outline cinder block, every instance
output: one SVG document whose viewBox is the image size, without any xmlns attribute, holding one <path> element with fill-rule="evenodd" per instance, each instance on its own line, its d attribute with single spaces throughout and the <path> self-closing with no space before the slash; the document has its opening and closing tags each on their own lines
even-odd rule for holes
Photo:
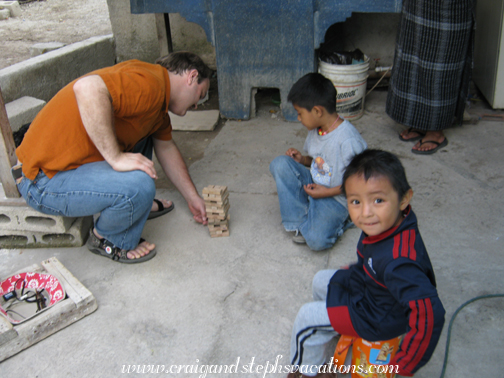
<svg viewBox="0 0 504 378">
<path fill-rule="evenodd" d="M 43 214 L 26 205 L 27 206 L 0 206 L 0 235 L 14 231 L 40 232 L 45 234 L 60 233 L 65 233 L 72 225 L 75 222 L 76 218 L 65 217 Z"/>
<path fill-rule="evenodd" d="M 12 131 L 17 131 L 23 124 L 31 123 L 40 110 L 44 107 L 46 103 L 45 101 L 28 96 L 24 96 L 14 101 L 10 102 L 5 105 L 9 121 Z"/>
<path fill-rule="evenodd" d="M 57 42 L 49 42 L 45 43 L 39 43 L 32 45 L 29 49 L 30 53 L 30 57 L 34 57 L 60 48 L 66 46 L 66 44 L 65 43 Z"/>
<path fill-rule="evenodd" d="M 22 11 L 18 1 L 0 1 L 0 10 L 5 9 L 9 10 L 10 12 L 10 17 L 18 17 L 22 15 Z"/>
<path fill-rule="evenodd" d="M 9 18 L 10 16 L 10 10 L 6 9 L 0 9 L 0 20 L 5 20 Z"/>
<path fill-rule="evenodd" d="M 20 231 L 2 231 L 0 237 L 0 247 L 8 249 L 31 248 L 54 248 L 77 247 L 84 245 L 90 230 L 93 224 L 93 216 L 77 218 L 71 226 L 66 232 L 59 233 L 55 232 L 42 232 Z"/>
</svg>

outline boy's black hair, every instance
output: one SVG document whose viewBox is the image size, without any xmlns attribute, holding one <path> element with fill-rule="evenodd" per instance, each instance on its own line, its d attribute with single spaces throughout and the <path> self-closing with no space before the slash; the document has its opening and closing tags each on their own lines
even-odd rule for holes
<svg viewBox="0 0 504 378">
<path fill-rule="evenodd" d="M 386 151 L 374 149 L 368 149 L 353 157 L 346 169 L 343 176 L 342 187 L 342 192 L 346 197 L 345 186 L 347 179 L 354 175 L 363 175 L 366 182 L 372 177 L 378 177 L 382 176 L 388 179 L 401 200 L 407 192 L 411 188 L 407 180 L 404 168 L 399 159 L 393 154 Z"/>
<path fill-rule="evenodd" d="M 294 105 L 304 108 L 311 112 L 314 106 L 323 106 L 329 114 L 334 114 L 336 111 L 336 100 L 337 92 L 332 82 L 321 74 L 317 73 L 309 73 L 302 77 L 294 84 L 289 92 L 287 99 L 290 102 Z"/>
</svg>

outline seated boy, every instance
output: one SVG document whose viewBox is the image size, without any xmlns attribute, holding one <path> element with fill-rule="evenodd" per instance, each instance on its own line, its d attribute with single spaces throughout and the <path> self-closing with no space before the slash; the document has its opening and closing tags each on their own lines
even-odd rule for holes
<svg viewBox="0 0 504 378">
<path fill-rule="evenodd" d="M 405 334 L 400 349 L 390 364 L 398 366 L 398 373 L 403 376 L 411 376 L 430 359 L 442 331 L 445 312 L 437 293 L 433 269 L 418 229 L 416 217 L 409 204 L 413 193 L 407 181 L 404 169 L 397 157 L 390 153 L 378 150 L 366 150 L 354 158 L 344 173 L 343 182 L 343 191 L 346 195 L 350 217 L 356 226 L 363 231 L 357 246 L 357 263 L 345 269 L 319 271 L 313 279 L 313 294 L 315 301 L 304 305 L 300 310 L 295 321 L 291 343 L 292 364 L 300 367 L 299 371 L 305 376 L 333 377 L 328 373 L 304 372 L 310 365 L 323 365 L 334 352 L 334 337 L 339 334 L 357 336 L 370 341 L 387 340 Z M 300 373 L 291 373 L 288 377 L 297 377 Z"/>
<path fill-rule="evenodd" d="M 296 148 L 289 148 L 285 155 L 275 158 L 270 165 L 270 170 L 276 182 L 283 225 L 287 231 L 295 231 L 294 242 L 307 245 L 313 250 L 321 250 L 331 247 L 344 230 L 348 216 L 346 201 L 341 191 L 341 184 L 344 169 L 353 156 L 367 148 L 366 143 L 351 123 L 340 118 L 336 111 L 336 90 L 330 80 L 317 73 L 311 73 L 304 76 L 295 83 L 288 94 L 288 101 L 292 103 L 298 114 L 298 120 L 309 130 L 304 146 L 307 156 L 303 156 Z"/>
</svg>

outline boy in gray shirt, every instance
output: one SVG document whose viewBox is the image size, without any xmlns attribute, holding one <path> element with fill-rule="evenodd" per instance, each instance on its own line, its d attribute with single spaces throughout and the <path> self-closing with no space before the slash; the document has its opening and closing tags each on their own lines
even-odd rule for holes
<svg viewBox="0 0 504 378">
<path fill-rule="evenodd" d="M 292 241 L 301 244 L 306 244 L 313 250 L 322 250 L 331 247 L 342 234 L 348 222 L 348 213 L 346 201 L 341 191 L 342 176 L 346 166 L 354 156 L 367 148 L 366 143 L 351 123 L 341 118 L 336 111 L 336 90 L 330 80 L 317 73 L 311 73 L 304 76 L 295 83 L 288 94 L 288 101 L 292 103 L 298 114 L 298 119 L 309 131 L 304 146 L 307 156 L 302 155 L 296 148 L 289 148 L 285 155 L 275 158 L 270 165 L 270 170 L 276 182 L 283 227 L 288 231 L 296 231 Z"/>
</svg>

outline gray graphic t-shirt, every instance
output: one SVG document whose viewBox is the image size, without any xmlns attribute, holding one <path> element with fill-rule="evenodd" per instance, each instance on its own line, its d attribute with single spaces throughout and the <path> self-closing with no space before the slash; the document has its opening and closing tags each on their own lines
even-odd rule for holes
<svg viewBox="0 0 504 378">
<path fill-rule="evenodd" d="M 346 167 L 354 156 L 367 148 L 367 144 L 356 129 L 349 121 L 346 120 L 334 130 L 326 135 L 320 136 L 316 129 L 309 131 L 304 146 L 306 153 L 313 158 L 310 170 L 314 183 L 330 187 L 335 187 L 341 185 L 344 171 Z M 347 206 L 346 200 L 343 195 L 339 195 L 334 198 L 346 208 Z"/>
</svg>

